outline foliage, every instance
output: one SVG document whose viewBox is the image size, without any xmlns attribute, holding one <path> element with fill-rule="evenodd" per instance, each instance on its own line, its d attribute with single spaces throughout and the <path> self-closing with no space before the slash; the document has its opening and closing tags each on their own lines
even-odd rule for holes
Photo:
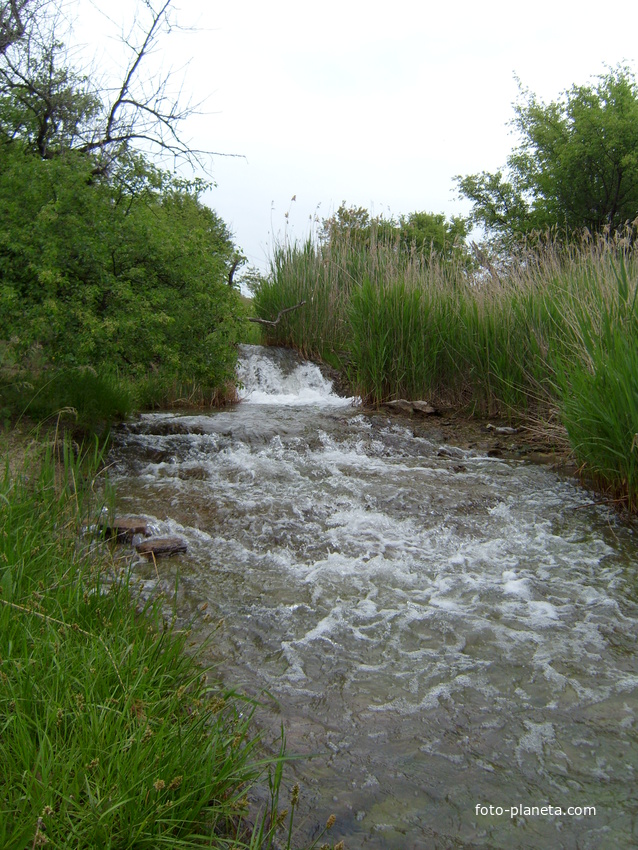
<svg viewBox="0 0 638 850">
<path fill-rule="evenodd" d="M 400 243 L 403 249 L 407 251 L 415 251 L 422 254 L 435 256 L 440 259 L 448 260 L 462 257 L 464 253 L 464 245 L 467 234 L 467 224 L 464 218 L 453 216 L 449 222 L 443 214 L 436 214 L 424 212 L 414 212 L 406 216 L 401 216 L 399 221 Z"/>
<path fill-rule="evenodd" d="M 326 245 L 341 238 L 346 234 L 351 242 L 361 248 L 369 247 L 377 242 L 388 244 L 394 241 L 396 249 L 406 257 L 413 252 L 432 259 L 457 260 L 467 258 L 465 239 L 467 235 L 467 224 L 462 217 L 452 217 L 449 222 L 444 215 L 425 212 L 416 212 L 400 216 L 398 220 L 371 216 L 368 210 L 362 207 L 346 206 L 344 201 L 332 216 L 322 221 L 320 231 L 320 241 Z"/>
<path fill-rule="evenodd" d="M 87 78 L 70 68 L 56 66 L 63 47 L 61 43 L 55 41 L 42 45 L 41 50 L 17 49 L 14 57 L 11 51 L 7 53 L 0 64 L 0 139 L 7 141 L 19 140 L 30 150 L 46 158 L 78 146 L 79 141 L 91 136 L 94 122 L 101 106 L 98 96 L 90 91 Z"/>
<path fill-rule="evenodd" d="M 0 162 L 0 305 L 6 349 L 18 364 L 35 345 L 40 348 L 45 362 L 68 366 L 105 364 L 132 373 L 161 368 L 217 385 L 233 378 L 234 348 L 240 318 L 238 293 L 226 283 L 226 266 L 234 248 L 223 222 L 192 193 L 168 182 L 159 190 L 152 185 L 153 171 L 145 175 L 143 161 L 133 156 L 117 182 L 92 182 L 87 178 L 92 164 L 84 156 L 70 154 L 46 161 L 11 145 Z M 124 180 L 135 175 L 133 190 Z"/>
<path fill-rule="evenodd" d="M 531 92 L 521 88 L 513 123 L 521 138 L 521 143 L 508 158 L 507 171 L 485 172 L 457 178 L 461 194 L 473 202 L 471 223 L 483 226 L 490 235 L 512 241 L 534 232 L 555 228 L 562 233 L 572 234 L 585 228 L 591 233 L 618 232 L 638 217 L 638 87 L 633 73 L 627 66 L 619 66 L 598 77 L 596 84 L 571 87 L 556 102 L 544 103 Z"/>
<path fill-rule="evenodd" d="M 84 387 L 89 395 L 83 400 L 69 391 L 68 374 L 79 375 L 91 370 L 103 381 L 141 380 L 150 373 L 160 376 L 163 387 L 197 384 L 199 398 L 217 398 L 221 389 L 235 382 L 236 344 L 246 323 L 238 290 L 227 282 L 237 254 L 229 232 L 219 217 L 198 200 L 207 184 L 198 179 L 189 181 L 159 169 L 133 146 L 139 124 L 105 108 L 105 93 L 94 89 L 91 80 L 68 64 L 64 46 L 57 41 L 46 3 L 17 4 L 16 12 L 34 11 L 35 19 L 24 18 L 21 37 L 15 23 L 16 39 L 0 57 L 0 388 L 3 410 L 19 410 L 16 389 L 33 383 L 40 402 L 30 406 L 33 411 L 55 397 L 62 406 L 84 407 L 90 421 L 91 378 L 73 378 L 74 389 Z M 152 23 L 120 95 L 125 101 L 131 94 L 133 75 L 166 19 L 170 1 L 152 15 Z M 130 129 L 132 134 L 116 136 L 116 127 Z M 118 401 L 112 415 L 122 409 Z"/>
</svg>

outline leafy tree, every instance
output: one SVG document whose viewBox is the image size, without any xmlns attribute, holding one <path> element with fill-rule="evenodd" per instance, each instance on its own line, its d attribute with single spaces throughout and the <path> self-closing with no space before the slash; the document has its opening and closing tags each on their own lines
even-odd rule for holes
<svg viewBox="0 0 638 850">
<path fill-rule="evenodd" d="M 377 227 L 382 218 L 371 218 L 369 211 L 365 207 L 347 206 L 345 200 L 333 215 L 322 221 L 319 236 L 320 241 L 327 244 L 338 236 L 343 236 L 360 245 L 369 244 L 372 226 Z"/>
<path fill-rule="evenodd" d="M 444 215 L 425 212 L 413 212 L 406 216 L 401 216 L 399 221 L 400 241 L 402 247 L 407 251 L 412 251 L 429 256 L 434 255 L 442 259 L 448 260 L 465 253 L 465 241 L 467 234 L 467 224 L 463 218 L 454 216 L 448 221 Z"/>
<path fill-rule="evenodd" d="M 49 158 L 64 151 L 84 148 L 86 139 L 94 136 L 94 124 L 102 107 L 99 97 L 90 91 L 87 78 L 60 64 L 64 55 L 64 45 L 56 41 L 42 45 L 29 41 L 25 50 L 7 51 L 0 63 L 0 139 L 20 143 L 43 158 Z"/>
<path fill-rule="evenodd" d="M 55 37 L 47 0 L 17 1 L 0 7 L 0 13 L 12 12 L 15 38 L 0 55 L 0 366 L 43 370 L 90 368 L 109 373 L 138 375 L 155 372 L 211 390 L 234 379 L 236 345 L 244 312 L 237 289 L 228 285 L 239 258 L 225 223 L 199 200 L 207 182 L 182 179 L 158 167 L 134 147 L 137 142 L 154 143 L 160 151 L 191 154 L 176 134 L 180 111 L 165 107 L 161 88 L 136 94 L 135 74 L 167 16 L 171 0 L 154 9 L 151 0 L 144 0 L 142 11 L 150 12 L 150 24 L 112 101 L 81 72 L 70 66 L 64 46 Z M 36 21 L 16 16 L 37 9 L 44 17 Z"/>
<path fill-rule="evenodd" d="M 381 216 L 373 217 L 364 207 L 346 206 L 344 201 L 333 216 L 323 221 L 319 239 L 326 244 L 338 237 L 346 237 L 353 245 L 368 249 L 373 242 L 387 244 L 407 257 L 416 253 L 427 258 L 434 256 L 440 259 L 447 260 L 467 254 L 464 242 L 467 235 L 467 224 L 462 217 L 452 217 L 449 222 L 444 214 L 438 214 L 427 212 L 416 212 L 400 216 L 398 220 L 392 218 L 386 219 Z"/>
<path fill-rule="evenodd" d="M 235 249 L 224 223 L 198 200 L 196 188 L 189 192 L 181 183 L 174 186 L 164 174 L 162 187 L 157 189 L 158 172 L 149 170 L 149 182 L 142 190 L 140 173 L 144 161 L 133 156 L 130 167 L 136 171 L 135 196 L 120 185 L 90 182 L 91 161 L 79 154 L 44 160 L 14 148 L 6 151 L 0 161 L 0 311 L 5 339 L 11 339 L 14 360 L 21 363 L 36 346 L 48 362 L 66 366 L 85 365 L 104 366 L 135 374 L 150 369 L 164 369 L 184 379 L 199 379 L 211 384 L 231 379 L 240 318 L 238 293 L 227 285 L 227 267 Z"/>
<path fill-rule="evenodd" d="M 0 54 L 5 53 L 9 46 L 22 39 L 29 28 L 35 17 L 49 0 L 0 0 Z"/>
<path fill-rule="evenodd" d="M 532 93 L 521 88 L 513 122 L 522 139 L 508 159 L 506 169 L 492 173 L 484 172 L 457 178 L 461 194 L 474 202 L 470 222 L 483 226 L 489 235 L 510 241 L 551 227 L 568 234 L 587 228 L 591 232 L 617 232 L 638 217 L 638 87 L 633 73 L 626 66 L 620 66 L 598 77 L 594 85 L 574 86 L 555 102 L 543 103 Z"/>
</svg>

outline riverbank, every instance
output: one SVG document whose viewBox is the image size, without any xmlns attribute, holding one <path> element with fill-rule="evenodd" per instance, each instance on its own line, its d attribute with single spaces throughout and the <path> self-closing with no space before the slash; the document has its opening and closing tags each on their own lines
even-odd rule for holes
<svg viewBox="0 0 638 850">
<path fill-rule="evenodd" d="M 180 628 L 170 600 L 160 596 L 144 602 L 130 572 L 130 555 L 123 556 L 90 533 L 105 503 L 95 482 L 101 459 L 99 451 L 75 453 L 67 442 L 45 446 L 23 431 L 2 438 L 7 461 L 0 489 L 0 713 L 6 720 L 0 742 L 0 846 L 20 848 L 47 845 L 60 848 L 129 847 L 179 847 L 270 848 L 289 820 L 279 803 L 284 755 L 266 757 L 252 726 L 253 703 L 217 681 L 214 670 L 201 665 L 203 646 L 193 654 L 189 629 Z"/>
</svg>

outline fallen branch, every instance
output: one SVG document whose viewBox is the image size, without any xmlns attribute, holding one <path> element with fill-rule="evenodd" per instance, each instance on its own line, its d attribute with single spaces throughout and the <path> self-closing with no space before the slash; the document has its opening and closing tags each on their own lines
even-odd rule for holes
<svg viewBox="0 0 638 850">
<path fill-rule="evenodd" d="M 275 320 L 268 320 L 256 317 L 248 317 L 248 321 L 252 322 L 266 325 L 275 327 L 279 322 L 283 315 L 299 308 L 305 305 L 306 301 L 305 300 L 291 307 L 281 310 Z"/>
</svg>

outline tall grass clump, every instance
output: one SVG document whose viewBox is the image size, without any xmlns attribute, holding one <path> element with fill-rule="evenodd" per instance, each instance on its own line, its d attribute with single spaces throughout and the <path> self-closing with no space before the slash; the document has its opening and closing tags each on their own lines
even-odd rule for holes
<svg viewBox="0 0 638 850">
<path fill-rule="evenodd" d="M 303 308 L 290 312 L 275 326 L 264 331 L 266 343 L 298 348 L 306 356 L 319 358 L 337 367 L 341 365 L 347 345 L 347 329 L 345 318 L 349 288 L 349 271 L 338 262 L 325 261 L 310 240 L 302 245 L 281 245 L 276 247 L 271 263 L 271 275 L 260 284 L 255 293 L 253 303 L 256 316 L 274 321 L 282 310 L 305 301 Z"/>
<path fill-rule="evenodd" d="M 557 367 L 557 386 L 563 421 L 576 456 L 589 476 L 614 497 L 634 510 L 638 505 L 638 315 L 637 311 L 638 279 L 636 265 L 631 257 L 629 264 L 621 253 L 617 259 L 609 258 L 607 268 L 593 270 L 587 277 L 587 289 L 581 288 L 582 297 L 569 303 L 564 315 L 570 328 L 572 356 L 564 359 Z"/>
<path fill-rule="evenodd" d="M 120 377 L 117 373 L 107 370 L 99 371 L 89 368 L 79 369 L 45 370 L 17 373 L 6 372 L 0 375 L 0 408 L 3 418 L 7 421 L 23 417 L 39 423 L 62 414 L 68 425 L 85 434 L 99 434 L 105 432 L 112 423 L 127 418 L 135 408 L 136 401 L 132 383 Z"/>
<path fill-rule="evenodd" d="M 411 287 L 402 278 L 383 286 L 375 285 L 366 277 L 360 285 L 353 287 L 347 315 L 350 332 L 348 344 L 348 372 L 351 383 L 362 395 L 377 403 L 394 395 L 418 397 L 424 384 L 430 386 L 437 380 L 437 370 L 445 357 L 445 345 L 440 334 L 435 333 L 435 326 L 444 310 L 444 305 L 432 303 L 426 295 Z"/>
<path fill-rule="evenodd" d="M 334 231 L 328 241 L 276 248 L 269 277 L 255 292 L 256 314 L 273 320 L 280 311 L 305 301 L 304 306 L 281 317 L 281 321 L 268 331 L 270 343 L 295 347 L 307 355 L 322 359 L 342 370 L 355 393 L 374 405 L 395 398 L 421 398 L 460 409 L 515 418 L 532 415 L 540 422 L 561 419 L 577 459 L 585 471 L 617 495 L 635 506 L 638 421 L 636 417 L 636 368 L 638 263 L 633 242 L 622 235 L 614 239 L 603 237 L 565 244 L 543 239 L 494 265 L 440 260 L 401 249 L 396 240 L 372 228 L 369 240 L 357 240 L 351 231 Z"/>
<path fill-rule="evenodd" d="M 124 375 L 115 370 L 84 368 L 14 372 L 9 370 L 2 372 L 0 366 L 0 421 L 8 425 L 24 418 L 39 425 L 56 418 L 78 438 L 106 437 L 112 425 L 125 420 L 138 411 L 182 407 L 199 408 L 220 407 L 237 400 L 235 380 L 230 378 L 223 383 L 209 383 L 196 378 L 188 380 L 171 369 L 155 370 L 136 375 Z M 258 332 L 245 335 L 247 340 L 261 341 Z M 258 326 L 245 322 L 248 329 Z"/>
<path fill-rule="evenodd" d="M 285 817 L 277 811 L 282 759 L 264 759 L 251 732 L 251 705 L 209 678 L 209 673 L 188 650 L 188 634 L 163 618 L 158 602 L 141 603 L 125 571 L 118 571 L 104 544 L 83 536 L 82 529 L 94 522 L 100 506 L 90 485 L 100 453 L 76 460 L 66 446 L 59 461 L 49 452 L 21 474 L 6 472 L 0 482 L 0 713 L 0 846 L 17 850 L 45 845 L 57 848 L 270 847 Z M 270 781 L 270 802 L 261 813 L 251 810 L 247 799 L 256 783 Z"/>
</svg>

